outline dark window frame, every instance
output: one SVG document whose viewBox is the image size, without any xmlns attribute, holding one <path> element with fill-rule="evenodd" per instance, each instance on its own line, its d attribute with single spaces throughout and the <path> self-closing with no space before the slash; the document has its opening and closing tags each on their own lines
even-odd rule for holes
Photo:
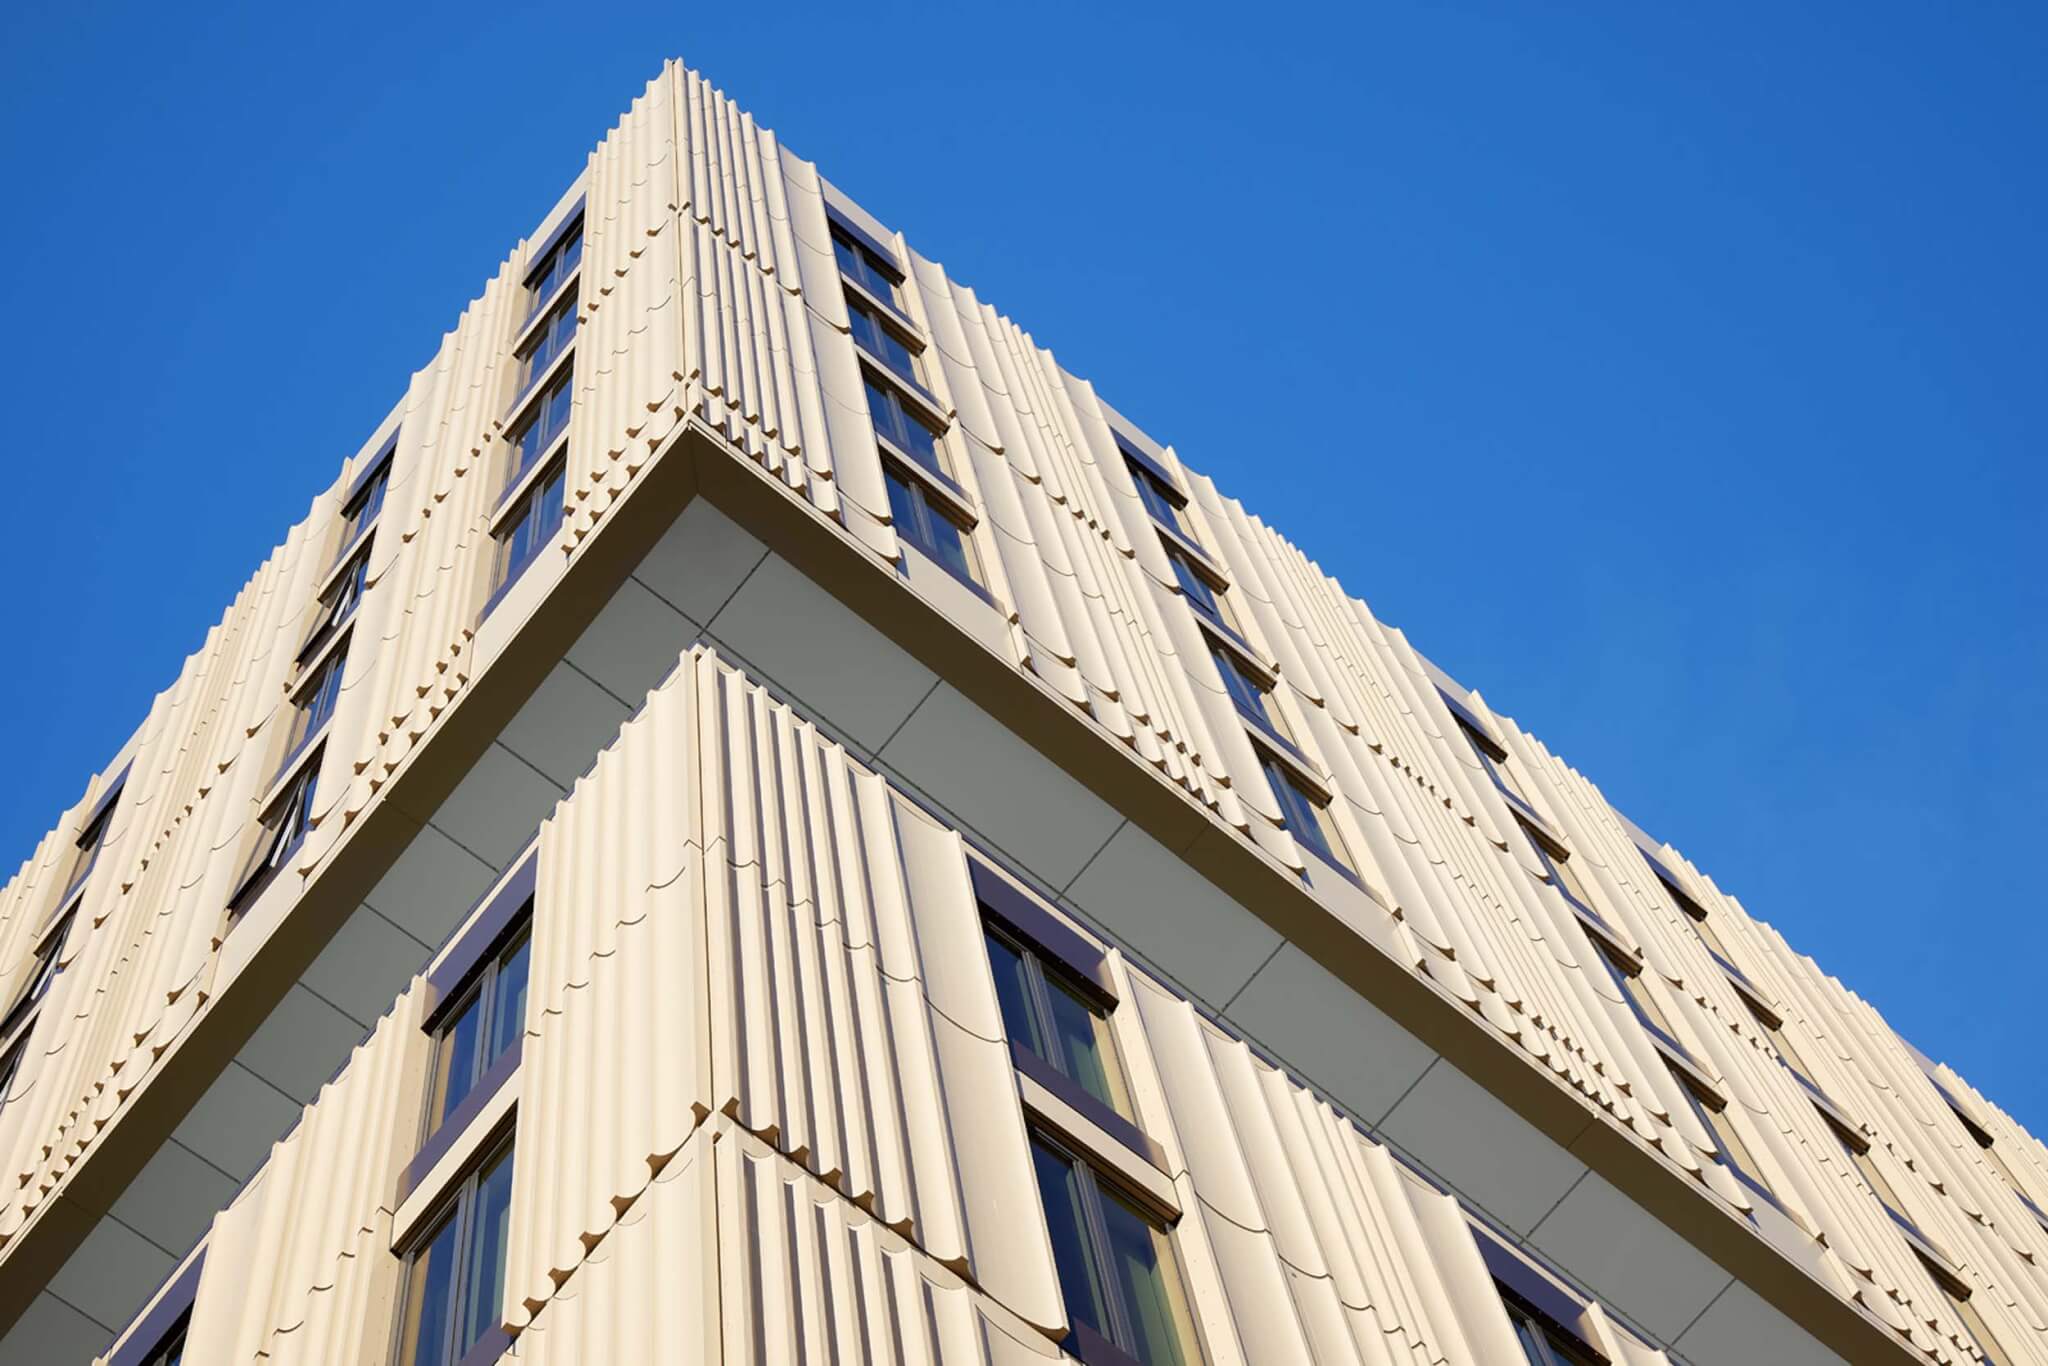
<svg viewBox="0 0 2048 1366">
<path fill-rule="evenodd" d="M 870 303 L 870 292 L 847 291 L 845 299 L 849 314 L 849 333 L 862 356 L 881 368 L 896 382 L 906 386 L 935 406 L 938 401 L 932 396 L 925 372 L 926 343 L 901 315 Z M 903 354 L 908 370 L 899 370 L 888 344 L 891 340 Z M 871 345 L 864 339 L 860 320 L 867 321 L 881 345 Z"/>
<path fill-rule="evenodd" d="M 543 467 L 511 503 L 493 534 L 495 586 L 485 606 L 483 615 L 487 615 L 536 560 L 560 530 L 566 518 L 566 459 L 557 458 Z M 544 530 L 526 531 L 536 512 L 544 506 L 553 508 Z M 529 536 L 523 550 L 515 549 L 515 543 L 524 531 Z M 547 500 L 550 488 L 556 491 L 551 503 Z"/>
<path fill-rule="evenodd" d="M 32 1027 L 29 1023 L 62 971 L 63 950 L 76 920 L 76 908 L 72 907 L 63 911 L 58 918 L 36 941 L 32 951 L 31 968 L 0 1021 L 0 1046 L 16 1034 L 24 1043 Z"/>
<path fill-rule="evenodd" d="M 849 280 L 883 304 L 902 314 L 901 288 L 908 280 L 907 272 L 895 258 L 894 251 L 841 215 L 828 212 L 835 263 L 843 279 Z"/>
<path fill-rule="evenodd" d="M 279 874 L 303 844 L 312 827 L 313 804 L 317 798 L 319 772 L 326 748 L 323 743 L 313 746 L 257 820 L 261 832 L 228 902 L 231 917 L 238 920 Z"/>
<path fill-rule="evenodd" d="M 341 513 L 343 529 L 332 563 L 339 565 L 374 527 L 379 519 L 389 488 L 396 442 L 396 435 L 386 445 L 346 496 Z"/>
<path fill-rule="evenodd" d="M 1155 1265 L 1155 1272 L 1177 1295 L 1177 1302 L 1185 1317 L 1179 1342 L 1183 1366 L 1200 1366 L 1208 1360 L 1193 1297 L 1189 1291 L 1184 1260 L 1172 1235 L 1179 1218 L 1163 1216 L 1154 1204 L 1090 1158 L 1085 1149 L 1036 1122 L 1029 1126 L 1028 1141 L 1034 1150 L 1041 1146 L 1066 1164 L 1075 1175 L 1080 1207 L 1084 1268 L 1108 1320 L 1108 1337 L 1079 1320 L 1066 1300 L 1065 1275 L 1057 1275 L 1070 1332 L 1062 1345 L 1086 1366 L 1151 1366 L 1136 1354 L 1136 1335 L 1129 1323 L 1130 1309 L 1105 1285 L 1114 1253 L 1102 1204 L 1113 1199 L 1164 1240 L 1170 1265 Z M 1035 1182 L 1038 1158 L 1035 1150 L 1032 1155 Z M 1043 1184 L 1038 1187 L 1042 1210 L 1045 1197 Z M 1055 1269 L 1059 1244 L 1055 1238 Z"/>
<path fill-rule="evenodd" d="M 183 1359 L 169 1355 L 175 1349 L 182 1352 L 188 1336 L 197 1292 L 207 1253 L 203 1247 L 169 1275 L 146 1313 L 126 1330 L 121 1341 L 106 1358 L 107 1366 L 168 1366 Z"/>
<path fill-rule="evenodd" d="M 464 1319 L 470 1309 L 470 1258 L 474 1250 L 476 1208 L 483 1182 L 503 1164 L 516 1164 L 516 1127 L 509 1116 L 504 1125 L 480 1142 L 477 1155 L 463 1169 L 403 1243 L 399 1296 L 393 1327 L 392 1361 L 400 1366 L 423 1366 L 414 1353 L 415 1343 L 406 1341 L 406 1323 L 419 1261 L 452 1220 L 458 1232 L 451 1253 L 453 1264 L 447 1330 L 440 1353 L 428 1366 L 481 1366 L 498 1361 L 511 1342 L 493 1306 L 490 1324 L 458 1358 L 455 1353 Z M 503 1280 L 489 1292 L 502 1297 Z"/>
<path fill-rule="evenodd" d="M 59 901 L 60 905 L 69 903 L 93 873 L 104 850 L 106 838 L 111 828 L 112 814 L 125 785 L 125 781 L 112 789 L 109 798 L 102 801 L 87 819 L 74 843 L 75 853 Z"/>
<path fill-rule="evenodd" d="M 1517 1341 L 1529 1366 L 1607 1366 L 1608 1358 L 1570 1329 L 1528 1302 L 1511 1288 L 1497 1281 L 1496 1285 Z"/>
<path fill-rule="evenodd" d="M 893 524 L 901 538 L 983 599 L 992 602 L 981 576 L 986 573 L 974 535 L 975 524 L 966 519 L 966 514 L 930 489 L 929 472 L 915 462 L 899 459 L 885 448 L 883 471 Z M 950 530 L 959 553 L 957 562 L 940 538 Z"/>
<path fill-rule="evenodd" d="M 917 465 L 937 475 L 956 488 L 958 484 L 950 467 L 950 454 L 944 442 L 949 427 L 935 423 L 933 416 L 924 412 L 921 405 L 904 397 L 906 391 L 887 371 L 868 365 L 861 365 L 865 399 L 878 445 L 884 452 Z M 911 437 L 913 427 L 929 437 L 930 458 L 926 459 Z M 881 413 L 876 411 L 878 393 L 881 397 Z"/>
<path fill-rule="evenodd" d="M 1016 1037 L 1011 1020 L 1004 1021 L 1013 1051 L 1020 1049 L 1066 1082 L 1065 1087 L 1051 1087 L 1066 1100 L 1074 1090 L 1128 1124 L 1135 1123 L 1135 1109 L 1129 1086 L 1128 1073 L 1111 1023 L 1117 1003 L 1092 980 L 1068 970 L 1057 956 L 1045 952 L 996 913 L 983 906 L 984 939 L 1015 954 L 1022 970 L 1024 1023 L 1031 1036 L 1028 1040 Z M 1071 1071 L 1061 1039 L 1054 991 L 1061 991 L 1087 1011 L 1095 1028 L 1091 1040 L 1109 1095 L 1099 1095 Z M 1039 1077 L 1038 1069 L 1025 1065 L 1026 1072 Z"/>
<path fill-rule="evenodd" d="M 278 766 L 278 776 L 291 767 L 310 745 L 316 743 L 337 710 L 352 629 L 343 632 L 332 648 L 321 655 L 317 664 L 293 690 L 292 699 L 294 713 L 285 753 Z"/>
<path fill-rule="evenodd" d="M 538 315 L 514 353 L 520 365 L 522 399 L 529 394 L 559 360 L 573 350 L 580 328 L 580 301 L 566 296 L 544 315 Z"/>
<path fill-rule="evenodd" d="M 585 213 L 580 205 L 566 216 L 563 222 L 534 254 L 522 280 L 522 287 L 529 297 L 528 324 L 549 304 L 571 279 L 579 275 L 585 241 Z"/>
<path fill-rule="evenodd" d="M 500 506 L 504 506 L 524 491 L 523 486 L 532 472 L 546 465 L 554 456 L 570 430 L 574 411 L 574 360 L 564 362 L 554 375 L 522 396 L 506 436 L 508 466 Z"/>
<path fill-rule="evenodd" d="M 1153 470 L 1148 462 L 1141 461 L 1120 441 L 1119 446 L 1141 502 L 1153 522 L 1171 530 L 1180 538 L 1192 542 L 1195 536 L 1185 514 L 1189 498 L 1169 481 Z"/>
<path fill-rule="evenodd" d="M 1712 1116 L 1729 1117 L 1734 1107 L 1730 1098 L 1702 1084 L 1674 1065 L 1671 1070 L 1694 1113 L 1715 1144 L 1715 1158 L 1737 1182 L 1781 1212 L 1786 1212 L 1782 1201 L 1767 1183 L 1762 1173 L 1751 1169 L 1756 1160 L 1748 1139 L 1739 1133 L 1732 1118 L 1725 1119 L 1732 1134 L 1725 1134 Z M 1740 1146 L 1741 1156 L 1730 1150 L 1731 1142 Z"/>
<path fill-rule="evenodd" d="M 446 999 L 435 1004 L 428 1030 L 433 1040 L 433 1069 L 430 1075 L 423 1135 L 429 1140 L 437 1130 L 454 1120 L 462 1106 L 483 1087 L 492 1072 L 508 1055 L 517 1055 L 522 1048 L 523 1024 L 501 1048 L 488 1048 L 504 1024 L 498 1013 L 507 1007 L 498 989 L 515 960 L 532 946 L 532 900 L 530 896 L 511 925 L 502 932 L 488 953 Z M 453 1032 L 472 1006 L 478 1007 L 477 1036 L 482 1045 L 470 1060 L 468 1077 L 461 1079 L 459 1090 L 443 1089 L 452 1079 L 442 1077 L 441 1068 L 453 1043 Z M 525 976 L 530 969 L 530 956 L 519 965 L 521 979 L 517 998 L 523 1012 L 527 988 Z"/>
<path fill-rule="evenodd" d="M 1348 847 L 1341 854 L 1333 844 L 1342 845 L 1342 835 L 1328 809 L 1335 798 L 1309 792 L 1283 757 L 1254 746 L 1264 775 L 1281 810 L 1285 829 L 1326 864 L 1356 883 L 1358 875 L 1347 857 Z M 1308 808 L 1305 819 L 1289 808 L 1293 805 L 1283 791 L 1292 795 Z M 1305 840 L 1300 826 L 1304 824 L 1315 833 Z"/>
<path fill-rule="evenodd" d="M 311 659 L 344 628 L 351 623 L 367 592 L 370 559 L 375 537 L 366 538 L 355 552 L 346 556 L 318 601 L 321 611 L 313 629 L 296 657 L 296 662 L 302 666 Z"/>
</svg>

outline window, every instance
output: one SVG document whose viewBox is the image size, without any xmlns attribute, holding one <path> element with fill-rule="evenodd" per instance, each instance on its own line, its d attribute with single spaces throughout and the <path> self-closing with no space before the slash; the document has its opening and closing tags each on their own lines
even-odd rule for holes
<svg viewBox="0 0 2048 1366">
<path fill-rule="evenodd" d="M 320 600 L 320 615 L 315 627 L 298 656 L 302 661 L 310 656 L 343 625 L 351 618 L 366 589 L 371 547 L 365 544 L 352 558 Z"/>
<path fill-rule="evenodd" d="M 103 848 L 110 827 L 113 810 L 119 799 L 121 789 L 117 788 L 112 796 L 105 800 L 76 841 L 76 851 L 65 880 L 65 899 L 83 883 L 92 871 Z"/>
<path fill-rule="evenodd" d="M 1180 493 L 1141 462 L 1126 453 L 1126 462 L 1141 500 L 1150 516 L 1157 522 L 1184 536 L 1191 535 L 1183 510 L 1185 500 Z"/>
<path fill-rule="evenodd" d="M 1594 1366 L 1601 1359 L 1590 1354 L 1577 1339 L 1544 1319 L 1503 1288 L 1502 1297 L 1517 1339 L 1529 1366 Z"/>
<path fill-rule="evenodd" d="M 895 451 L 940 474 L 949 477 L 939 445 L 940 434 L 917 413 L 896 390 L 864 371 L 863 378 L 871 417 L 878 436 L 891 445 Z"/>
<path fill-rule="evenodd" d="M 427 1128 L 433 1130 L 455 1110 L 498 1060 L 520 1042 L 523 1032 L 531 934 L 522 928 L 510 943 L 489 960 L 436 1031 L 436 1057 Z"/>
<path fill-rule="evenodd" d="M 1326 862 L 1338 868 L 1349 868 L 1348 864 L 1337 852 L 1342 842 L 1326 804 L 1308 792 L 1282 761 L 1271 755 L 1260 753 L 1260 762 L 1281 810 L 1284 825 L 1297 841 L 1313 851 Z"/>
<path fill-rule="evenodd" d="M 560 528 L 563 518 L 564 467 L 558 464 L 526 493 L 498 535 L 500 550 L 496 578 L 501 587 L 516 578 Z"/>
<path fill-rule="evenodd" d="M 4 1039 L 30 1014 L 47 993 L 59 971 L 63 947 L 73 921 L 73 914 L 67 911 L 37 945 L 30 968 L 4 1018 L 0 1018 L 0 1039 Z"/>
<path fill-rule="evenodd" d="M 1915 1251 L 1957 1318 L 1964 1324 L 1967 1335 L 1974 1341 L 1985 1362 L 1996 1366 L 2001 1358 L 1997 1355 L 1998 1343 L 1975 1305 L 1971 1288 L 1953 1273 Z"/>
<path fill-rule="evenodd" d="M 261 817 L 258 840 L 231 900 L 231 908 L 237 911 L 284 866 L 310 829 L 319 766 L 324 750 L 317 750 L 305 762 L 282 794 Z"/>
<path fill-rule="evenodd" d="M 1924 1241 L 1924 1236 L 1906 1213 L 1896 1190 L 1876 1163 L 1870 1152 L 1870 1143 L 1863 1135 L 1847 1130 L 1823 1111 L 1822 1117 L 1846 1155 L 1864 1178 L 1892 1218 Z"/>
<path fill-rule="evenodd" d="M 512 1145 L 509 1137 L 460 1185 L 426 1235 L 419 1240 L 407 1258 L 405 1298 L 400 1323 L 400 1366 L 456 1366 L 486 1337 L 503 1331 L 499 1323 L 512 1187 Z"/>
<path fill-rule="evenodd" d="M 1169 546 L 1167 556 L 1185 596 L 1197 612 L 1235 635 L 1242 635 L 1224 596 L 1191 563 L 1184 552 Z"/>
<path fill-rule="evenodd" d="M 1269 701 L 1267 687 L 1264 682 L 1256 678 L 1224 647 L 1212 644 L 1211 651 L 1226 690 L 1239 712 L 1266 730 L 1284 735 L 1284 731 Z"/>
<path fill-rule="evenodd" d="M 1624 960 L 1619 952 L 1595 936 L 1592 941 L 1597 954 L 1640 1022 L 1658 1039 L 1682 1054 L 1686 1051 L 1677 1042 L 1668 1017 L 1640 977 L 1641 968 Z"/>
<path fill-rule="evenodd" d="M 568 350 L 575 337 L 578 325 L 577 304 L 573 298 L 565 298 L 532 335 L 520 352 L 522 391 L 540 378 L 557 357 Z"/>
<path fill-rule="evenodd" d="M 1132 1114 L 1106 1012 L 1097 994 L 1020 939 L 989 925 L 984 933 L 1006 1030 L 1012 1043 L 1020 1045 L 1126 1119 Z"/>
<path fill-rule="evenodd" d="M 1090 1166 L 1042 1135 L 1033 1134 L 1033 1158 L 1064 1301 L 1073 1330 L 1069 1346 L 1086 1363 L 1094 1341 L 1106 1341 L 1144 1366 L 1182 1366 L 1200 1361 L 1184 1287 L 1168 1233 L 1120 1193 L 1103 1183 Z"/>
<path fill-rule="evenodd" d="M 25 1035 L 19 1039 L 0 1056 L 0 1109 L 4 1109 L 15 1079 L 19 1072 L 28 1044 L 28 1040 Z"/>
<path fill-rule="evenodd" d="M 545 304 L 576 270 L 581 258 L 583 228 L 582 218 L 579 214 L 534 264 L 529 271 L 526 283 L 532 308 L 537 309 Z"/>
<path fill-rule="evenodd" d="M 390 473 L 390 458 L 388 454 L 382 457 L 376 470 L 345 506 L 342 516 L 343 524 L 342 534 L 337 554 L 345 553 L 378 517 L 387 491 Z"/>
<path fill-rule="evenodd" d="M 311 736 L 315 734 L 333 714 L 341 687 L 347 647 L 345 643 L 328 654 L 311 680 L 299 691 L 296 701 L 297 708 L 286 750 L 287 762 Z"/>
<path fill-rule="evenodd" d="M 523 475 L 548 453 L 565 430 L 570 417 L 573 389 L 571 372 L 565 370 L 528 409 L 527 414 L 511 439 L 512 459 L 505 486 L 508 490 L 517 484 Z"/>
<path fill-rule="evenodd" d="M 832 229 L 833 246 L 842 275 L 852 280 L 883 303 L 900 308 L 901 302 L 897 287 L 902 275 L 895 263 L 856 239 L 853 234 L 835 224 Z"/>
<path fill-rule="evenodd" d="M 899 534 L 960 579 L 979 584 L 970 531 L 956 520 L 956 513 L 916 481 L 885 463 L 883 469 L 893 520 Z"/>
<path fill-rule="evenodd" d="M 857 344 L 901 379 L 922 389 L 924 382 L 919 353 L 911 349 L 877 311 L 850 294 L 847 300 L 853 338 Z"/>
<path fill-rule="evenodd" d="M 155 1349 L 142 1361 L 141 1366 L 182 1366 L 189 1328 L 190 1310 L 171 1329 Z"/>
<path fill-rule="evenodd" d="M 1711 1134 L 1718 1147 L 1715 1157 L 1743 1185 L 1776 1205 L 1776 1198 L 1758 1175 L 1761 1170 L 1729 1114 L 1727 1099 L 1703 1089 L 1688 1076 L 1674 1068 L 1673 1072 L 1695 1113 Z"/>
</svg>

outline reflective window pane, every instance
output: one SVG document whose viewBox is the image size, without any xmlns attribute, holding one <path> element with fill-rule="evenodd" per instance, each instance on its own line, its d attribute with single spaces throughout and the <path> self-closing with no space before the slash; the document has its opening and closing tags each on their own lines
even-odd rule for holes
<svg viewBox="0 0 2048 1366">
<path fill-rule="evenodd" d="M 528 976 L 530 939 L 522 937 L 516 946 L 501 958 L 492 985 L 491 1034 L 485 1068 L 493 1063 L 520 1039 L 523 1032 L 525 1002 Z"/>
<path fill-rule="evenodd" d="M 986 940 L 1006 1033 L 1010 1040 L 1043 1057 L 1045 1050 L 1038 1037 L 1030 1004 L 1031 991 L 1025 959 L 1019 951 L 1000 937 L 988 933 Z"/>
<path fill-rule="evenodd" d="M 456 1252 L 460 1229 L 453 1211 L 413 1259 L 408 1280 L 401 1340 L 404 1366 L 454 1366 L 452 1343 Z"/>
<path fill-rule="evenodd" d="M 479 1180 L 471 1211 L 462 1330 L 457 1345 L 456 1360 L 460 1360 L 500 1319 L 512 1184 L 513 1168 L 509 1150 Z"/>
<path fill-rule="evenodd" d="M 1103 1223 L 1109 1246 L 1110 1279 L 1115 1283 L 1132 1336 L 1127 1348 L 1143 1366 L 1182 1366 L 1187 1360 L 1187 1346 L 1192 1340 L 1192 1326 L 1168 1236 L 1121 1199 L 1111 1195 L 1102 1200 Z"/>
<path fill-rule="evenodd" d="M 1121 1113 L 1129 1113 L 1109 1034 L 1109 1022 L 1069 988 L 1054 979 L 1047 978 L 1047 997 L 1050 1003 L 1053 1030 L 1061 1051 L 1062 1071 L 1099 1100 Z"/>
<path fill-rule="evenodd" d="M 472 995 L 441 1030 L 434 1090 L 436 1100 L 430 1111 L 432 1123 L 437 1124 L 458 1106 L 471 1090 L 481 1070 L 481 1039 L 484 1011 L 483 997 L 479 992 Z"/>
<path fill-rule="evenodd" d="M 1111 1336 L 1099 1291 L 1087 1231 L 1080 1180 L 1069 1158 L 1034 1139 L 1033 1158 L 1067 1314 L 1072 1322 L 1085 1325 L 1106 1339 Z"/>
</svg>

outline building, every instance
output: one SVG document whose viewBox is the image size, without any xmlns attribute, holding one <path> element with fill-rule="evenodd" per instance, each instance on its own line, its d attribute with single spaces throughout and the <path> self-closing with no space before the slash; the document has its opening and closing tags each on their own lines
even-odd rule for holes
<svg viewBox="0 0 2048 1366">
<path fill-rule="evenodd" d="M 673 65 L 653 81 L 84 793 L 0 893 L 1 1362 L 16 1363 L 942 1362 L 1571 1363 L 2048 1363 L 2048 1152 L 1522 729 L 1443 673 L 1307 558 L 700 79 Z"/>
</svg>

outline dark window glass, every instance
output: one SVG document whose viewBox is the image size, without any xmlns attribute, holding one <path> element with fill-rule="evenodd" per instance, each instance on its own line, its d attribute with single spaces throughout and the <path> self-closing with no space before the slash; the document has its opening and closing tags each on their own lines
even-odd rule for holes
<svg viewBox="0 0 2048 1366">
<path fill-rule="evenodd" d="M 572 372 L 564 371 L 533 404 L 529 414 L 512 439 L 512 460 L 505 486 L 509 489 L 540 459 L 550 451 L 568 424 L 573 397 Z"/>
<path fill-rule="evenodd" d="M 563 523 L 564 468 L 558 467 L 538 481 L 523 498 L 520 506 L 499 535 L 501 551 L 497 580 L 502 584 L 516 577 L 551 539 Z"/>
<path fill-rule="evenodd" d="M 1060 966 L 998 928 L 988 927 L 985 934 L 1006 1029 L 1012 1042 L 1023 1046 L 1113 1110 L 1129 1119 L 1131 1111 L 1105 1009 Z"/>
<path fill-rule="evenodd" d="M 884 472 L 893 520 L 899 534 L 929 557 L 937 561 L 956 576 L 970 582 L 978 582 L 970 534 L 953 519 L 953 514 L 913 479 L 891 468 L 885 461 Z"/>
<path fill-rule="evenodd" d="M 577 268 L 581 255 L 583 225 L 580 216 L 530 269 L 527 284 L 531 309 L 537 309 L 546 303 Z"/>
<path fill-rule="evenodd" d="M 871 416 L 878 436 L 902 453 L 928 468 L 943 475 L 949 475 L 939 445 L 939 436 L 906 402 L 894 389 L 871 376 L 863 375 Z"/>
<path fill-rule="evenodd" d="M 1167 554 L 1177 580 L 1191 606 L 1205 617 L 1237 634 L 1238 628 L 1233 614 L 1226 604 L 1226 599 L 1194 567 L 1180 551 L 1169 548 Z"/>
<path fill-rule="evenodd" d="M 900 308 L 901 302 L 898 286 L 900 275 L 893 262 L 889 262 L 836 225 L 832 231 L 834 249 L 842 274 L 859 284 L 870 293 L 886 303 Z"/>
<path fill-rule="evenodd" d="M 400 1366 L 454 1366 L 499 1324 L 513 1166 L 509 1140 L 461 1184 L 446 1213 L 408 1257 L 406 1296 L 400 1330 Z"/>
<path fill-rule="evenodd" d="M 1156 521 L 1184 535 L 1190 534 L 1179 494 L 1143 464 L 1126 456 L 1126 462 L 1140 497 L 1150 516 Z"/>
<path fill-rule="evenodd" d="M 1212 644 L 1211 652 L 1227 692 L 1239 711 L 1269 730 L 1281 731 L 1277 714 L 1271 705 L 1264 683 L 1253 677 L 1229 650 Z"/>
<path fill-rule="evenodd" d="M 27 1048 L 28 1040 L 24 1037 L 16 1042 L 4 1055 L 0 1055 L 0 1109 L 4 1109 Z"/>
<path fill-rule="evenodd" d="M 437 1029 L 436 1068 L 429 1111 L 429 1130 L 437 1126 L 464 1100 L 488 1071 L 522 1037 L 530 952 L 530 935 L 524 929 L 488 962 L 475 980 L 466 987 L 463 1000 Z"/>
<path fill-rule="evenodd" d="M 107 799 L 98 813 L 81 833 L 76 843 L 76 851 L 65 879 L 66 897 L 83 883 L 95 866 L 102 851 L 110 828 L 113 811 L 120 798 L 118 789 L 111 798 Z"/>
<path fill-rule="evenodd" d="M 46 995 L 59 970 L 63 948 L 74 919 L 74 914 L 67 912 L 38 943 L 28 969 L 4 1017 L 0 1017 L 0 1039 L 10 1034 Z"/>
<path fill-rule="evenodd" d="M 389 458 L 387 456 L 377 470 L 344 509 L 342 535 L 337 555 L 346 552 L 379 515 L 387 491 L 390 472 Z"/>
<path fill-rule="evenodd" d="M 1114 1190 L 1105 1187 L 1090 1167 L 1041 1136 L 1034 1136 L 1034 1162 L 1069 1320 L 1121 1349 L 1144 1366 L 1181 1366 L 1199 1359 L 1184 1287 L 1168 1233 Z"/>
<path fill-rule="evenodd" d="M 847 301 L 853 337 L 859 345 L 903 380 L 922 387 L 924 383 L 920 358 L 882 319 L 875 311 L 857 299 L 850 296 Z"/>
<path fill-rule="evenodd" d="M 346 645 L 332 651 L 322 663 L 316 676 L 299 695 L 296 712 L 286 751 L 289 757 L 332 716 L 339 695 L 346 658 Z"/>
<path fill-rule="evenodd" d="M 352 617 L 366 590 L 371 545 L 365 544 L 352 558 L 320 600 L 320 612 L 314 628 L 300 652 L 300 659 L 309 657 Z"/>
<path fill-rule="evenodd" d="M 184 1359 L 185 1346 L 189 1329 L 189 1309 L 185 1316 L 167 1333 L 162 1341 L 143 1362 L 141 1366 L 181 1366 Z"/>
<path fill-rule="evenodd" d="M 1505 1304 L 1519 1344 L 1529 1366 L 1591 1366 L 1597 1359 L 1559 1330 L 1540 1320 L 1520 1303 L 1512 1299 L 1504 1299 Z"/>
<path fill-rule="evenodd" d="M 1281 810 L 1284 825 L 1296 839 L 1328 863 L 1341 868 L 1349 866 L 1337 851 L 1340 841 L 1332 820 L 1325 807 L 1305 790 L 1280 760 L 1262 753 L 1261 764 Z"/>
<path fill-rule="evenodd" d="M 575 299 L 565 299 L 539 327 L 521 352 L 522 390 L 541 377 L 552 363 L 573 344 L 578 324 L 578 311 Z"/>
<path fill-rule="evenodd" d="M 238 905 L 259 879 L 265 878 L 283 866 L 303 839 L 310 826 L 322 750 L 317 750 L 303 764 L 288 788 L 262 817 L 257 844 L 239 882 L 235 900 Z"/>
</svg>

